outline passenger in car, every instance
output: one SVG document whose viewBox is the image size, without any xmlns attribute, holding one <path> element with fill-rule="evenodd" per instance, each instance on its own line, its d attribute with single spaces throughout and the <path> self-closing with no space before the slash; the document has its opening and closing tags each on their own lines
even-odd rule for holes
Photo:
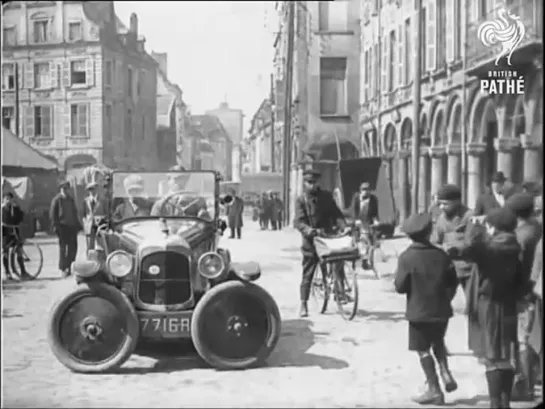
<svg viewBox="0 0 545 409">
<path fill-rule="evenodd" d="M 122 203 L 117 206 L 114 212 L 114 221 L 120 221 L 135 217 L 150 216 L 151 204 L 144 196 L 144 179 L 139 175 L 135 174 L 131 174 L 123 181 L 127 197 L 123 199 Z"/>
</svg>

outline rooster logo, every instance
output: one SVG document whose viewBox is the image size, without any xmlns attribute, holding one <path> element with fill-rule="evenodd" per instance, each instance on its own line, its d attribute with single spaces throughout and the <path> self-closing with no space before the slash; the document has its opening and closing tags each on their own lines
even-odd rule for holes
<svg viewBox="0 0 545 409">
<path fill-rule="evenodd" d="M 521 42 L 525 35 L 525 28 L 519 17 L 511 13 L 502 7 L 498 12 L 498 19 L 484 22 L 479 26 L 477 34 L 481 42 L 487 47 L 491 47 L 497 44 L 502 44 L 502 49 L 495 62 L 496 67 L 499 61 L 502 57 L 506 56 L 508 65 L 511 65 L 511 56 L 513 52 Z"/>
</svg>

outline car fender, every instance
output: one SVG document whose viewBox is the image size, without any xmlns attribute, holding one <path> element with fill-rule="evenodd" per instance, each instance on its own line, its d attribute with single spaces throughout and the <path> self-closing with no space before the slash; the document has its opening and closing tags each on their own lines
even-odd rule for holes
<svg viewBox="0 0 545 409">
<path fill-rule="evenodd" d="M 255 281 L 260 278 L 261 274 L 261 269 L 259 263 L 251 261 L 245 262 L 232 262 L 230 265 L 230 269 L 236 277 L 244 281 L 249 281 L 247 282 Z"/>
</svg>

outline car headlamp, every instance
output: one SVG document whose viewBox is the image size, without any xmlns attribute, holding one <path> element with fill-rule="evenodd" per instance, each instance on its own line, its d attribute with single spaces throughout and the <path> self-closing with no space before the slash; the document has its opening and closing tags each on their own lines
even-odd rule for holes
<svg viewBox="0 0 545 409">
<path fill-rule="evenodd" d="M 218 253 L 212 252 L 207 252 L 200 257 L 198 261 L 198 270 L 201 275 L 208 279 L 216 279 L 222 275 L 226 267 L 224 259 Z"/>
<path fill-rule="evenodd" d="M 106 266 L 110 274 L 117 278 L 121 278 L 125 277 L 131 273 L 133 269 L 133 257 L 126 252 L 121 250 L 118 250 L 111 253 L 108 257 L 106 261 Z"/>
</svg>

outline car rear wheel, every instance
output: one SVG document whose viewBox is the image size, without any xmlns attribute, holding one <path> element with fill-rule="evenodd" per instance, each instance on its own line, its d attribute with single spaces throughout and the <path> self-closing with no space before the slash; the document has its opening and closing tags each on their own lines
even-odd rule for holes
<svg viewBox="0 0 545 409">
<path fill-rule="evenodd" d="M 72 371 L 80 373 L 101 373 L 111 371 L 121 366 L 131 355 L 135 348 L 139 333 L 139 322 L 136 312 L 129 299 L 120 291 L 116 288 L 103 283 L 80 283 L 77 288 L 54 305 L 49 316 L 48 331 L 48 339 L 52 352 L 61 363 Z"/>
<path fill-rule="evenodd" d="M 263 288 L 251 283 L 240 281 L 230 281 L 215 286 L 204 295 L 195 308 L 192 320 L 192 340 L 199 355 L 209 364 L 218 369 L 244 369 L 261 365 L 266 360 L 277 344 L 281 329 L 281 320 L 279 310 L 274 300 Z"/>
</svg>

